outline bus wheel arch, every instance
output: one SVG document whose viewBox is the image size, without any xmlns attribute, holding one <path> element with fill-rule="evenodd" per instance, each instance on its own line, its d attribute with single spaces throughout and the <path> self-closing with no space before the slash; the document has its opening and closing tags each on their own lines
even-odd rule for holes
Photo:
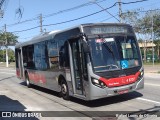
<svg viewBox="0 0 160 120">
<path fill-rule="evenodd" d="M 25 71 L 25 81 L 28 88 L 32 87 L 31 86 L 30 79 L 29 81 L 29 76 L 27 71 Z"/>
<path fill-rule="evenodd" d="M 61 89 L 60 94 L 63 98 L 63 99 L 68 100 L 69 100 L 69 91 L 67 83 L 65 79 L 62 75 L 60 75 L 58 80 L 58 84 L 59 84 Z"/>
</svg>

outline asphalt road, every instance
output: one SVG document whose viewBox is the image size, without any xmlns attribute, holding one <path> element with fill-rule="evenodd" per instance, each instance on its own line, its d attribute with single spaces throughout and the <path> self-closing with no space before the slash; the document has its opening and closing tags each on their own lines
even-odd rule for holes
<svg viewBox="0 0 160 120">
<path fill-rule="evenodd" d="M 59 97 L 58 93 L 45 89 L 35 86 L 31 88 L 27 88 L 24 82 L 16 78 L 15 73 L 15 69 L 11 68 L 0 68 L 0 111 L 36 111 L 36 112 L 40 111 L 41 114 L 37 114 L 36 118 L 31 118 L 34 119 L 47 120 L 54 119 L 62 119 L 71 120 L 78 119 L 83 120 L 83 119 L 87 120 L 91 120 L 93 117 L 97 117 L 104 113 L 109 114 L 104 111 L 117 111 L 118 115 L 120 115 L 119 111 L 124 111 L 135 114 L 141 111 L 143 114 L 143 111 L 153 111 L 157 110 L 160 111 L 160 74 L 150 73 L 145 73 L 145 88 L 141 90 L 134 92 L 122 95 L 106 98 L 88 102 L 74 98 L 69 101 L 64 100 Z M 152 116 L 149 116 L 147 112 L 148 117 L 147 120 L 159 120 L 160 118 L 156 118 L 154 115 L 154 112 L 152 112 Z M 125 116 L 119 116 L 119 120 L 134 120 L 131 115 L 129 119 Z M 137 119 L 141 120 L 144 119 L 144 115 L 143 118 L 138 117 Z M 4 120 L 7 118 L 0 118 L 0 120 Z M 71 110 L 73 112 L 67 112 Z M 134 116 L 135 118 L 138 116 Z M 62 112 L 55 112 L 60 111 Z M 17 120 L 17 118 L 14 119 Z"/>
</svg>

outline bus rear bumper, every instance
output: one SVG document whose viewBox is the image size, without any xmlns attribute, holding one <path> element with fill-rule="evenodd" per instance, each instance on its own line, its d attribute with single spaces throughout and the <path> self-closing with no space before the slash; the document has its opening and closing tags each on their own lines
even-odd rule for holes
<svg viewBox="0 0 160 120">
<path fill-rule="evenodd" d="M 138 81 L 132 84 L 127 85 L 118 87 L 110 88 L 107 87 L 103 89 L 95 86 L 93 84 L 91 87 L 91 93 L 89 97 L 88 96 L 88 100 L 93 100 L 107 97 L 114 96 L 127 93 L 132 92 L 136 90 L 143 89 L 144 87 L 144 78 L 143 78 Z"/>
</svg>

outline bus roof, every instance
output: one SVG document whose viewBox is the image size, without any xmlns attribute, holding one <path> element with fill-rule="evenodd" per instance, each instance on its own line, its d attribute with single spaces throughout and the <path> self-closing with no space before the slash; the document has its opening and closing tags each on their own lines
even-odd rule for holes
<svg viewBox="0 0 160 120">
<path fill-rule="evenodd" d="M 94 26 L 109 25 L 109 26 L 113 25 L 122 26 L 131 26 L 129 24 L 119 23 L 88 23 L 86 24 L 82 24 L 68 29 L 62 30 L 63 31 L 57 30 L 52 32 L 51 30 L 51 32 L 42 34 L 32 38 L 31 40 L 21 43 L 16 44 L 15 47 L 15 48 L 24 47 L 22 46 L 32 45 L 32 44 L 47 40 L 54 38 L 54 36 L 60 33 L 67 32 L 65 31 L 71 30 L 77 28 L 81 29 L 81 28 L 85 27 Z"/>
</svg>

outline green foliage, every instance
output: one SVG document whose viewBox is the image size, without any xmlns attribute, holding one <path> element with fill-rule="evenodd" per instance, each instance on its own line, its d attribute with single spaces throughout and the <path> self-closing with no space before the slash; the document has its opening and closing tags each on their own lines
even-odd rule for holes
<svg viewBox="0 0 160 120">
<path fill-rule="evenodd" d="M 15 53 L 10 47 L 8 50 L 8 58 L 10 62 L 14 62 L 15 60 Z M 6 50 L 4 49 L 2 50 L 0 50 L 0 62 L 5 62 L 6 56 Z"/>
<path fill-rule="evenodd" d="M 139 28 L 141 32 L 142 33 L 146 33 L 151 34 L 152 30 L 152 21 L 153 23 L 153 29 L 154 37 L 153 35 L 154 39 L 160 38 L 160 32 L 159 28 L 160 24 L 160 12 L 155 12 L 157 11 L 152 12 L 154 11 L 150 11 L 146 13 L 144 17 L 140 18 L 137 23 L 139 23 L 140 28 L 139 26 Z"/>
<path fill-rule="evenodd" d="M 138 19 L 139 14 L 138 11 L 134 10 L 132 11 L 127 11 L 124 13 L 122 13 L 122 18 L 124 22 L 129 24 L 135 27 L 137 23 L 136 22 Z"/>
<path fill-rule="evenodd" d="M 128 11 L 122 14 L 123 20 L 124 22 L 129 24 L 133 26 L 135 31 L 136 32 L 142 34 L 150 34 L 151 36 L 152 26 L 152 20 L 153 22 L 153 26 L 154 38 L 156 39 L 160 38 L 160 28 L 159 30 L 160 22 L 160 11 L 149 11 L 144 14 L 144 16 L 140 16 L 140 10 L 134 10 L 132 11 Z"/>
<path fill-rule="evenodd" d="M 156 49 L 159 49 L 160 47 L 160 40 L 154 40 L 154 44 L 156 45 Z"/>
<path fill-rule="evenodd" d="M 135 32 L 138 33 L 139 36 L 143 36 L 142 37 L 139 41 L 141 43 L 145 42 L 143 41 L 151 40 L 152 36 L 153 38 L 155 46 L 156 44 L 155 48 L 155 52 L 154 53 L 160 57 L 160 12 L 159 10 L 151 11 L 153 10 L 145 12 L 144 14 L 144 12 L 140 12 L 140 10 L 135 10 L 131 11 L 128 11 L 124 13 L 123 13 L 122 17 L 123 15 L 123 20 L 124 22 L 129 24 L 133 26 Z M 142 55 L 145 56 L 148 54 L 152 54 L 152 51 L 148 51 L 144 52 L 145 48 L 140 52 L 144 54 Z M 153 28 L 153 37 L 152 34 L 152 26 Z M 140 13 L 143 13 L 141 16 L 140 17 Z"/>
<path fill-rule="evenodd" d="M 10 32 L 5 32 L 7 33 L 0 33 L 0 45 L 6 45 L 6 38 L 7 40 L 7 44 L 8 46 L 12 45 L 16 45 L 14 44 L 18 42 L 17 40 L 18 38 L 19 37 Z"/>
</svg>

